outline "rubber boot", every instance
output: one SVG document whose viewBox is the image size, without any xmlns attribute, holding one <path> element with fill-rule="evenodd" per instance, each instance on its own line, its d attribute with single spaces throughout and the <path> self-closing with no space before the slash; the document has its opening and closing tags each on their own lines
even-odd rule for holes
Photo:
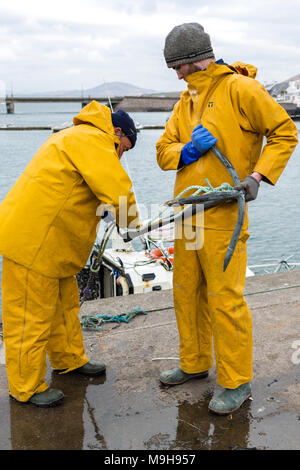
<svg viewBox="0 0 300 470">
<path fill-rule="evenodd" d="M 250 382 L 241 385 L 235 389 L 225 389 L 219 396 L 212 398 L 210 402 L 208 407 L 211 412 L 222 415 L 229 414 L 235 411 L 240 408 L 243 403 L 251 396 L 251 383 Z"/>
<path fill-rule="evenodd" d="M 79 373 L 84 375 L 95 376 L 100 375 L 105 373 L 106 369 L 106 365 L 103 363 L 90 360 L 89 362 L 82 366 L 74 370 L 74 372 Z"/>
<path fill-rule="evenodd" d="M 175 368 L 177 369 L 173 369 L 165 371 L 161 373 L 159 378 L 161 382 L 165 385 L 176 385 L 184 383 L 192 379 L 199 379 L 206 378 L 208 375 L 208 371 L 205 371 L 197 373 L 190 374 L 186 373 L 179 368 Z"/>
<path fill-rule="evenodd" d="M 46 391 L 34 394 L 28 401 L 23 403 L 29 403 L 34 405 L 38 407 L 45 408 L 52 407 L 56 406 L 60 404 L 64 397 L 64 395 L 62 391 L 57 389 L 52 389 L 50 388 L 46 390 Z"/>
</svg>

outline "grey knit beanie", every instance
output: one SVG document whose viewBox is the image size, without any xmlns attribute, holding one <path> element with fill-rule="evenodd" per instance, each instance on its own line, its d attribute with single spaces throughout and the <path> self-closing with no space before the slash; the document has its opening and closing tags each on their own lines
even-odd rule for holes
<svg viewBox="0 0 300 470">
<path fill-rule="evenodd" d="M 214 55 L 209 36 L 201 25 L 197 23 L 184 23 L 184 24 L 174 27 L 166 37 L 164 51 L 164 56 L 168 67 L 171 68 L 178 65 L 199 61 L 205 59 L 214 57 Z"/>
</svg>

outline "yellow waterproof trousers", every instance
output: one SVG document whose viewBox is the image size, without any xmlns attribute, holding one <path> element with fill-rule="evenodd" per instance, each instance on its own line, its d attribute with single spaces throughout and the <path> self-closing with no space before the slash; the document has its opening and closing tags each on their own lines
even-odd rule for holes
<svg viewBox="0 0 300 470">
<path fill-rule="evenodd" d="M 75 276 L 62 279 L 52 279 L 36 273 L 4 257 L 2 273 L 2 307 L 3 333 L 5 346 L 7 375 L 10 394 L 19 401 L 28 401 L 33 394 L 45 391 L 48 387 L 44 379 L 47 371 L 46 353 L 53 369 L 67 369 L 66 372 L 77 368 L 87 363 L 89 359 L 85 354 L 80 322 L 78 317 L 79 305 L 79 297 L 77 281 Z"/>
<path fill-rule="evenodd" d="M 223 263 L 232 232 L 190 227 L 193 232 L 197 234 L 196 244 L 191 243 L 191 235 L 184 230 L 181 237 L 175 239 L 174 278 L 173 282 L 174 292 L 174 302 L 180 341 L 180 368 L 187 373 L 195 373 L 210 369 L 213 365 L 213 348 L 215 353 L 218 383 L 223 387 L 232 389 L 252 380 L 252 323 L 251 312 L 246 303 L 243 295 L 245 280 L 247 255 L 246 254 L 246 241 L 250 235 L 246 231 L 242 232 L 234 253 L 225 273 L 223 273 Z"/>
</svg>

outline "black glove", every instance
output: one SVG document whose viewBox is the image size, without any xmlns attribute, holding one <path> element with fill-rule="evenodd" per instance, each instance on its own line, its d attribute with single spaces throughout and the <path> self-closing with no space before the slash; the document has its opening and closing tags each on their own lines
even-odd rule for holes
<svg viewBox="0 0 300 470">
<path fill-rule="evenodd" d="M 259 187 L 260 185 L 258 181 L 253 177 L 251 176 L 247 176 L 244 181 L 240 183 L 237 189 L 240 190 L 244 189 L 246 194 L 245 195 L 245 201 L 247 202 L 255 200 L 257 196 Z"/>
</svg>

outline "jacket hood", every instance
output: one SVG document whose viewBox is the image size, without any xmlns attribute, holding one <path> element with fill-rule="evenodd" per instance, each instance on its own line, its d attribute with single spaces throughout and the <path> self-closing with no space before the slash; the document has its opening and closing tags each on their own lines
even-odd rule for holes
<svg viewBox="0 0 300 470">
<path fill-rule="evenodd" d="M 226 75 L 235 74 L 240 74 L 251 78 L 255 78 L 257 70 L 257 68 L 252 65 L 241 62 L 236 62 L 232 65 L 222 64 L 218 64 L 214 62 L 211 62 L 205 71 L 198 71 L 191 74 L 186 77 L 185 80 L 188 84 L 188 88 L 193 87 L 199 88 L 199 86 L 207 86 L 207 80 L 213 80 Z"/>
<path fill-rule="evenodd" d="M 78 115 L 73 118 L 73 125 L 90 124 L 107 133 L 114 136 L 114 130 L 111 117 L 111 113 L 110 109 L 106 106 L 101 104 L 94 100 L 82 108 L 82 109 Z"/>
<path fill-rule="evenodd" d="M 238 74 L 243 74 L 241 75 L 247 76 L 251 78 L 255 78 L 257 73 L 257 69 L 255 66 L 241 62 L 237 61 L 239 62 L 235 62 L 231 65 L 228 65 L 228 67 Z"/>
</svg>

